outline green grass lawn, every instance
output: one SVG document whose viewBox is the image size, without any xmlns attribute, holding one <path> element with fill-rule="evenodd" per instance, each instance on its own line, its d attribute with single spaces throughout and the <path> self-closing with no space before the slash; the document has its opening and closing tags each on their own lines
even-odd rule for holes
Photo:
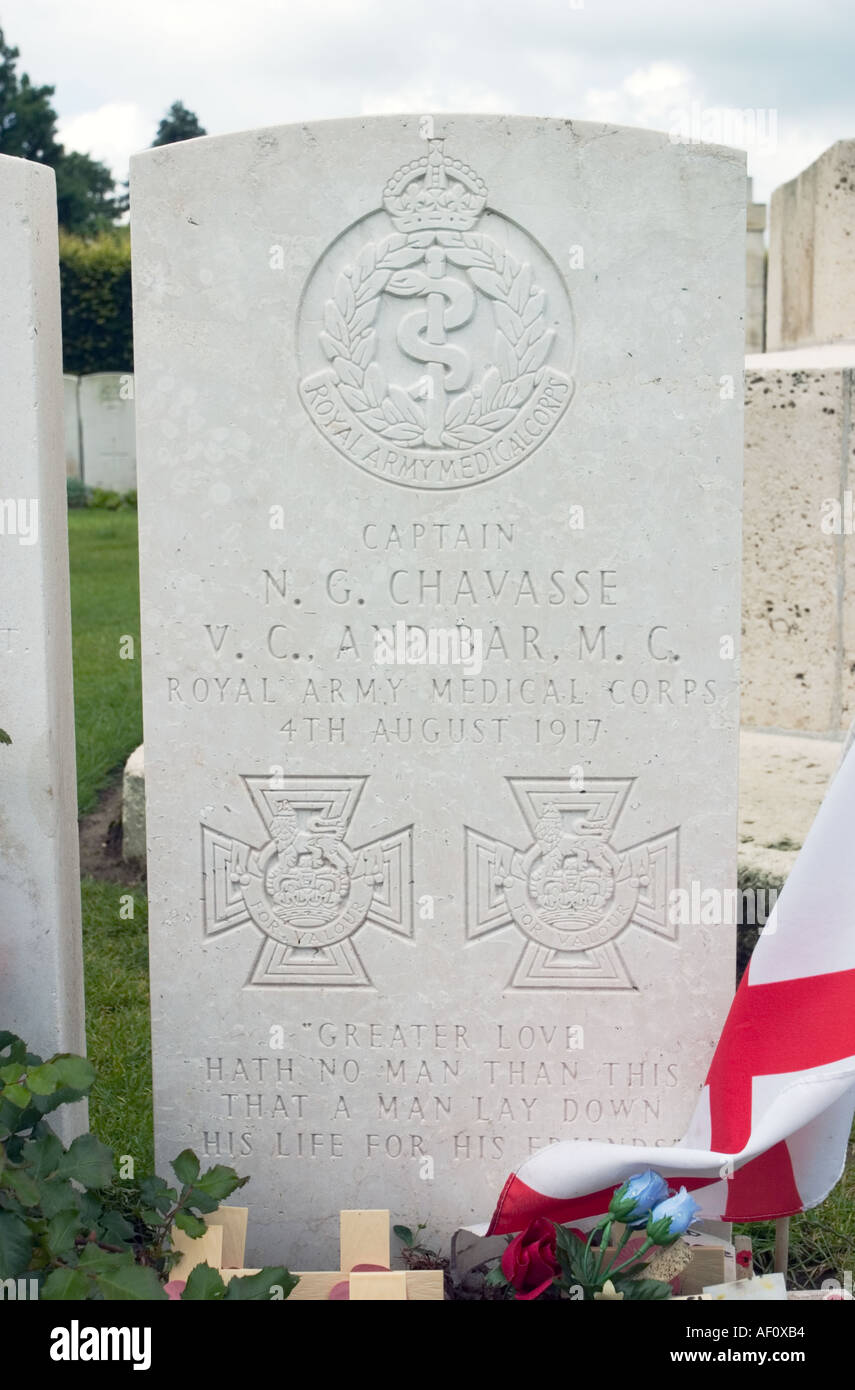
<svg viewBox="0 0 855 1390">
<path fill-rule="evenodd" d="M 87 812 L 142 738 L 140 675 L 137 511 L 110 512 L 98 509 L 74 509 L 69 512 L 69 533 L 76 738 L 79 813 Z M 85 878 L 82 889 L 88 1053 L 98 1076 L 90 1101 L 91 1129 L 118 1153 L 133 1155 L 139 1174 L 152 1169 L 152 1117 L 147 942 L 147 902 L 143 890 Z M 133 920 L 121 918 L 121 898 L 133 894 Z M 133 659 L 122 659 L 120 647 L 127 636 L 133 639 Z"/>
<path fill-rule="evenodd" d="M 139 608 L 137 515 L 135 510 L 109 512 L 98 509 L 74 509 L 69 512 L 69 533 L 78 798 L 79 814 L 89 810 L 113 772 L 142 740 L 139 640 Z M 133 639 L 133 659 L 121 658 L 123 638 Z"/>
<path fill-rule="evenodd" d="M 90 1128 L 118 1154 L 133 1156 L 138 1177 L 153 1171 L 152 1108 L 148 970 L 147 899 L 140 889 L 84 878 L 82 892 L 88 1054 L 96 1070 L 96 1083 L 90 1098 Z M 128 910 L 128 896 L 132 899 L 133 919 L 121 916 Z"/>
</svg>

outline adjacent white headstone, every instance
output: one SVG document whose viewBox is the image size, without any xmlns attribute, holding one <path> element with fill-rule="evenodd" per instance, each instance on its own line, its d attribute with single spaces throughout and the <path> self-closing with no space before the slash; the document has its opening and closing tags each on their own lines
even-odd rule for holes
<svg viewBox="0 0 855 1390">
<path fill-rule="evenodd" d="M 64 398 L 64 426 L 66 471 L 67 477 L 81 478 L 80 422 L 78 402 L 78 376 L 65 374 L 63 378 Z"/>
<path fill-rule="evenodd" d="M 767 295 L 766 351 L 845 341 L 855 341 L 855 140 L 839 140 L 798 176 L 775 190 L 771 197 Z"/>
<path fill-rule="evenodd" d="M 41 165 L 0 155 L 0 301 L 4 307 L 0 355 L 0 724 L 13 741 L 0 749 L 0 807 L 3 829 L 0 850 L 0 1027 L 18 1033 L 40 1054 L 84 1050 L 82 969 L 64 453 L 60 313 L 55 182 L 53 172 Z M 77 1107 L 76 1123 L 84 1123 L 85 1108 Z"/>
<path fill-rule="evenodd" d="M 125 860 L 143 862 L 146 858 L 145 780 L 144 745 L 140 744 L 129 756 L 124 766 L 122 797 L 122 856 Z"/>
<path fill-rule="evenodd" d="M 766 260 L 764 233 L 766 221 L 766 208 L 764 204 L 752 201 L 752 180 L 748 179 L 748 192 L 746 240 L 746 297 L 745 320 L 745 353 L 762 353 L 764 348 L 765 330 Z"/>
<path fill-rule="evenodd" d="M 83 475 L 86 485 L 124 493 L 136 488 L 136 457 L 133 374 L 105 372 L 80 377 L 79 396 L 83 458 Z"/>
<path fill-rule="evenodd" d="M 851 480 L 855 367 L 855 345 L 840 344 L 749 356 L 746 361 L 743 601 L 742 723 L 751 726 L 838 736 L 855 717 L 855 622 L 852 597 L 855 590 L 855 510 Z"/>
<path fill-rule="evenodd" d="M 675 145 L 663 134 L 562 121 L 495 117 L 413 117 L 327 122 L 172 145 L 137 156 L 132 169 L 146 762 L 157 1150 L 160 1167 L 187 1144 L 250 1175 L 250 1257 L 321 1268 L 335 1258 L 338 1208 L 386 1206 L 441 1238 L 459 1224 L 488 1217 L 510 1167 L 556 1137 L 673 1142 L 684 1132 L 732 994 L 737 704 L 745 195 L 744 157 L 729 149 Z"/>
</svg>

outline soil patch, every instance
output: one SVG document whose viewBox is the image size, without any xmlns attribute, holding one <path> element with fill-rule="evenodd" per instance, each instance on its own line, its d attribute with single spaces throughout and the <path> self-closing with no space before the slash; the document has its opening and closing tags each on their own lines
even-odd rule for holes
<svg viewBox="0 0 855 1390">
<path fill-rule="evenodd" d="M 121 822 L 122 800 L 122 778 L 119 772 L 114 781 L 100 793 L 96 807 L 79 821 L 80 868 L 82 876 L 130 885 L 145 883 L 146 869 L 144 862 L 122 860 L 122 827 Z"/>
</svg>

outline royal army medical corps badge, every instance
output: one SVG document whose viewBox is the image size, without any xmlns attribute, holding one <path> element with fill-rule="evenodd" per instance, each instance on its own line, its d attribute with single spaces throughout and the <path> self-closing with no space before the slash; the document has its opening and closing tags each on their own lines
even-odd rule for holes
<svg viewBox="0 0 855 1390">
<path fill-rule="evenodd" d="M 405 164 L 390 177 L 382 194 L 383 207 L 352 226 L 325 252 L 311 274 L 301 301 L 299 329 L 300 397 L 319 431 L 345 457 L 374 476 L 408 487 L 439 489 L 466 487 L 503 474 L 531 454 L 554 429 L 572 398 L 572 312 L 562 277 L 548 254 L 518 225 L 487 206 L 488 188 L 475 169 L 445 153 L 442 139 L 431 139 L 426 153 Z"/>
</svg>

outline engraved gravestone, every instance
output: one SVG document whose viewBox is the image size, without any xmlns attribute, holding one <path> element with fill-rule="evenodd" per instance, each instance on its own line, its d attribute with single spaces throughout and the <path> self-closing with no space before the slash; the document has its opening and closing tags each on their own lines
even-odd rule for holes
<svg viewBox="0 0 855 1390">
<path fill-rule="evenodd" d="M 125 493 L 136 488 L 135 419 L 133 393 L 133 377 L 130 373 L 104 372 L 82 376 L 79 380 L 79 405 L 84 478 L 88 486 Z"/>
<path fill-rule="evenodd" d="M 56 187 L 53 171 L 31 161 L 0 155 L 0 300 L 4 322 L 0 349 L 0 725 L 11 741 L 0 740 L 0 1029 L 17 1033 L 40 1055 L 85 1051 L 84 1013 L 66 501 Z M 67 1143 L 86 1126 L 86 1101 L 50 1117 Z"/>
<path fill-rule="evenodd" d="M 338 1208 L 390 1206 L 397 1219 L 426 1220 L 434 1236 L 488 1215 L 509 1168 L 556 1137 L 670 1144 L 684 1131 L 732 994 L 736 763 L 744 169 L 742 155 L 642 131 L 521 117 L 394 117 L 277 128 L 153 149 L 133 161 L 132 194 L 155 1103 L 159 1163 L 188 1145 L 250 1174 L 250 1257 L 319 1268 L 335 1257 Z"/>
</svg>

